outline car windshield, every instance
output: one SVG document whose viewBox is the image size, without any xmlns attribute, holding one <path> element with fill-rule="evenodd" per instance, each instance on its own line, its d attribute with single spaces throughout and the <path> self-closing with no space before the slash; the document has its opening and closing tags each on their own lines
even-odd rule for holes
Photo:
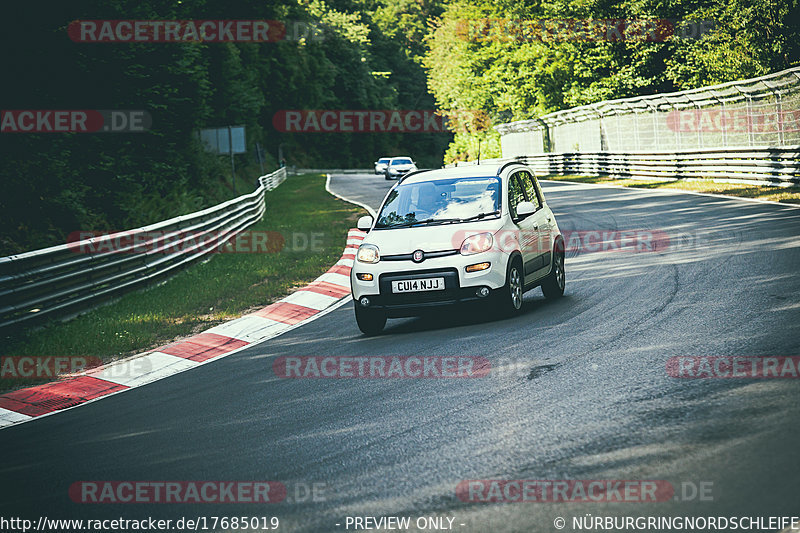
<svg viewBox="0 0 800 533">
<path fill-rule="evenodd" d="M 391 160 L 388 158 L 382 158 L 378 160 L 378 163 L 385 164 L 389 162 Z"/>
<path fill-rule="evenodd" d="M 403 159 L 396 159 L 392 160 L 391 165 L 411 164 L 412 162 L 411 160 L 406 158 L 401 158 Z"/>
<path fill-rule="evenodd" d="M 375 229 L 418 226 L 461 222 L 499 216 L 501 183 L 498 177 L 463 177 L 459 178 L 400 184 L 390 192 L 376 222 Z"/>
</svg>

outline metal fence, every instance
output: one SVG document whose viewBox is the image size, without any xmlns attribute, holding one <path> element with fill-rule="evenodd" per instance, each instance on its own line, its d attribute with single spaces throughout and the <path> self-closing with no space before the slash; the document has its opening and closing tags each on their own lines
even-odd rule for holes
<svg viewBox="0 0 800 533">
<path fill-rule="evenodd" d="M 726 147 L 788 147 L 800 145 L 800 66 L 762 77 L 680 92 L 606 101 L 548 114 L 538 118 L 497 125 L 504 158 L 554 152 L 674 152 Z"/>
<path fill-rule="evenodd" d="M 296 168 L 289 170 L 295 174 L 374 174 L 374 168 L 360 169 L 322 169 Z"/>
<path fill-rule="evenodd" d="M 286 169 L 282 169 L 259 178 L 259 187 L 253 192 L 203 210 L 132 230 L 77 241 L 25 253 L 0 258 L 0 329 L 28 322 L 71 315 L 124 292 L 169 275 L 216 250 L 239 232 L 261 219 L 266 210 L 265 193 L 281 184 L 286 178 Z"/>
<path fill-rule="evenodd" d="M 800 183 L 800 146 L 781 148 L 741 148 L 689 150 L 678 152 L 646 152 L 642 151 L 626 153 L 612 152 L 565 152 L 522 156 L 518 158 L 539 173 L 548 174 L 604 175 L 621 178 L 675 179 L 715 179 L 730 182 L 775 185 L 787 185 Z"/>
<path fill-rule="evenodd" d="M 800 183 L 800 146 L 776 148 L 724 148 L 693 150 L 678 152 L 665 151 L 611 152 L 573 152 L 541 153 L 514 157 L 482 160 L 482 164 L 499 164 L 514 160 L 525 163 L 541 176 L 554 174 L 567 175 L 601 175 L 622 178 L 643 178 L 668 180 L 681 179 L 714 179 L 729 182 L 740 182 L 750 184 L 781 185 L 791 185 Z M 458 166 L 477 164 L 473 162 L 460 162 Z M 457 166 L 450 163 L 448 167 Z"/>
</svg>

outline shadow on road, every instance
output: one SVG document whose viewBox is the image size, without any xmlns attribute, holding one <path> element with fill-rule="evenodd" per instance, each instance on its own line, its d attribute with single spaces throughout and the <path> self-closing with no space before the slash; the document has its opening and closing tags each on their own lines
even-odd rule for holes
<svg viewBox="0 0 800 533">
<path fill-rule="evenodd" d="M 553 305 L 568 304 L 572 299 L 568 293 L 558 301 L 549 301 L 542 297 L 539 289 L 534 289 L 526 294 L 521 312 L 517 316 L 511 317 L 498 316 L 487 303 L 479 302 L 473 302 L 441 308 L 434 311 L 429 311 L 418 317 L 395 319 L 389 319 L 384 334 L 404 334 L 427 331 L 472 326 L 491 328 L 495 323 L 506 322 L 512 326 L 517 321 L 520 325 L 528 324 L 534 314 Z"/>
</svg>

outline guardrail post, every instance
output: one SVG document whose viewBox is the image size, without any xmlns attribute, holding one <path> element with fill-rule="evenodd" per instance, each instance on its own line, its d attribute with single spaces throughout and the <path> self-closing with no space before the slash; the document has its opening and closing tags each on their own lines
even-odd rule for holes
<svg viewBox="0 0 800 533">
<path fill-rule="evenodd" d="M 781 90 L 772 83 L 765 80 L 763 82 L 771 91 L 776 100 L 775 106 L 776 110 L 779 144 L 784 146 L 785 142 L 782 103 L 782 97 Z M 763 121 L 765 127 L 767 121 Z"/>
</svg>

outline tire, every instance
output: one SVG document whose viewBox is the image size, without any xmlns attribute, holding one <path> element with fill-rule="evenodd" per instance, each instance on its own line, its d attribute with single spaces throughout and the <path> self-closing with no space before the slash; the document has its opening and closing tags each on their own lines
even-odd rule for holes
<svg viewBox="0 0 800 533">
<path fill-rule="evenodd" d="M 549 299 L 555 299 L 563 296 L 565 288 L 565 256 L 563 242 L 559 240 L 556 244 L 551 272 L 543 282 L 541 286 L 544 296 Z"/>
<path fill-rule="evenodd" d="M 510 261 L 507 271 L 505 285 L 496 293 L 495 306 L 497 311 L 500 316 L 513 316 L 519 314 L 522 308 L 522 299 L 524 291 L 524 276 L 522 268 L 522 263 L 518 256 Z"/>
<path fill-rule="evenodd" d="M 374 336 L 380 334 L 384 328 L 387 320 L 387 316 L 384 312 L 361 308 L 356 302 L 354 302 L 355 314 L 357 324 L 362 333 L 368 336 Z"/>
</svg>

